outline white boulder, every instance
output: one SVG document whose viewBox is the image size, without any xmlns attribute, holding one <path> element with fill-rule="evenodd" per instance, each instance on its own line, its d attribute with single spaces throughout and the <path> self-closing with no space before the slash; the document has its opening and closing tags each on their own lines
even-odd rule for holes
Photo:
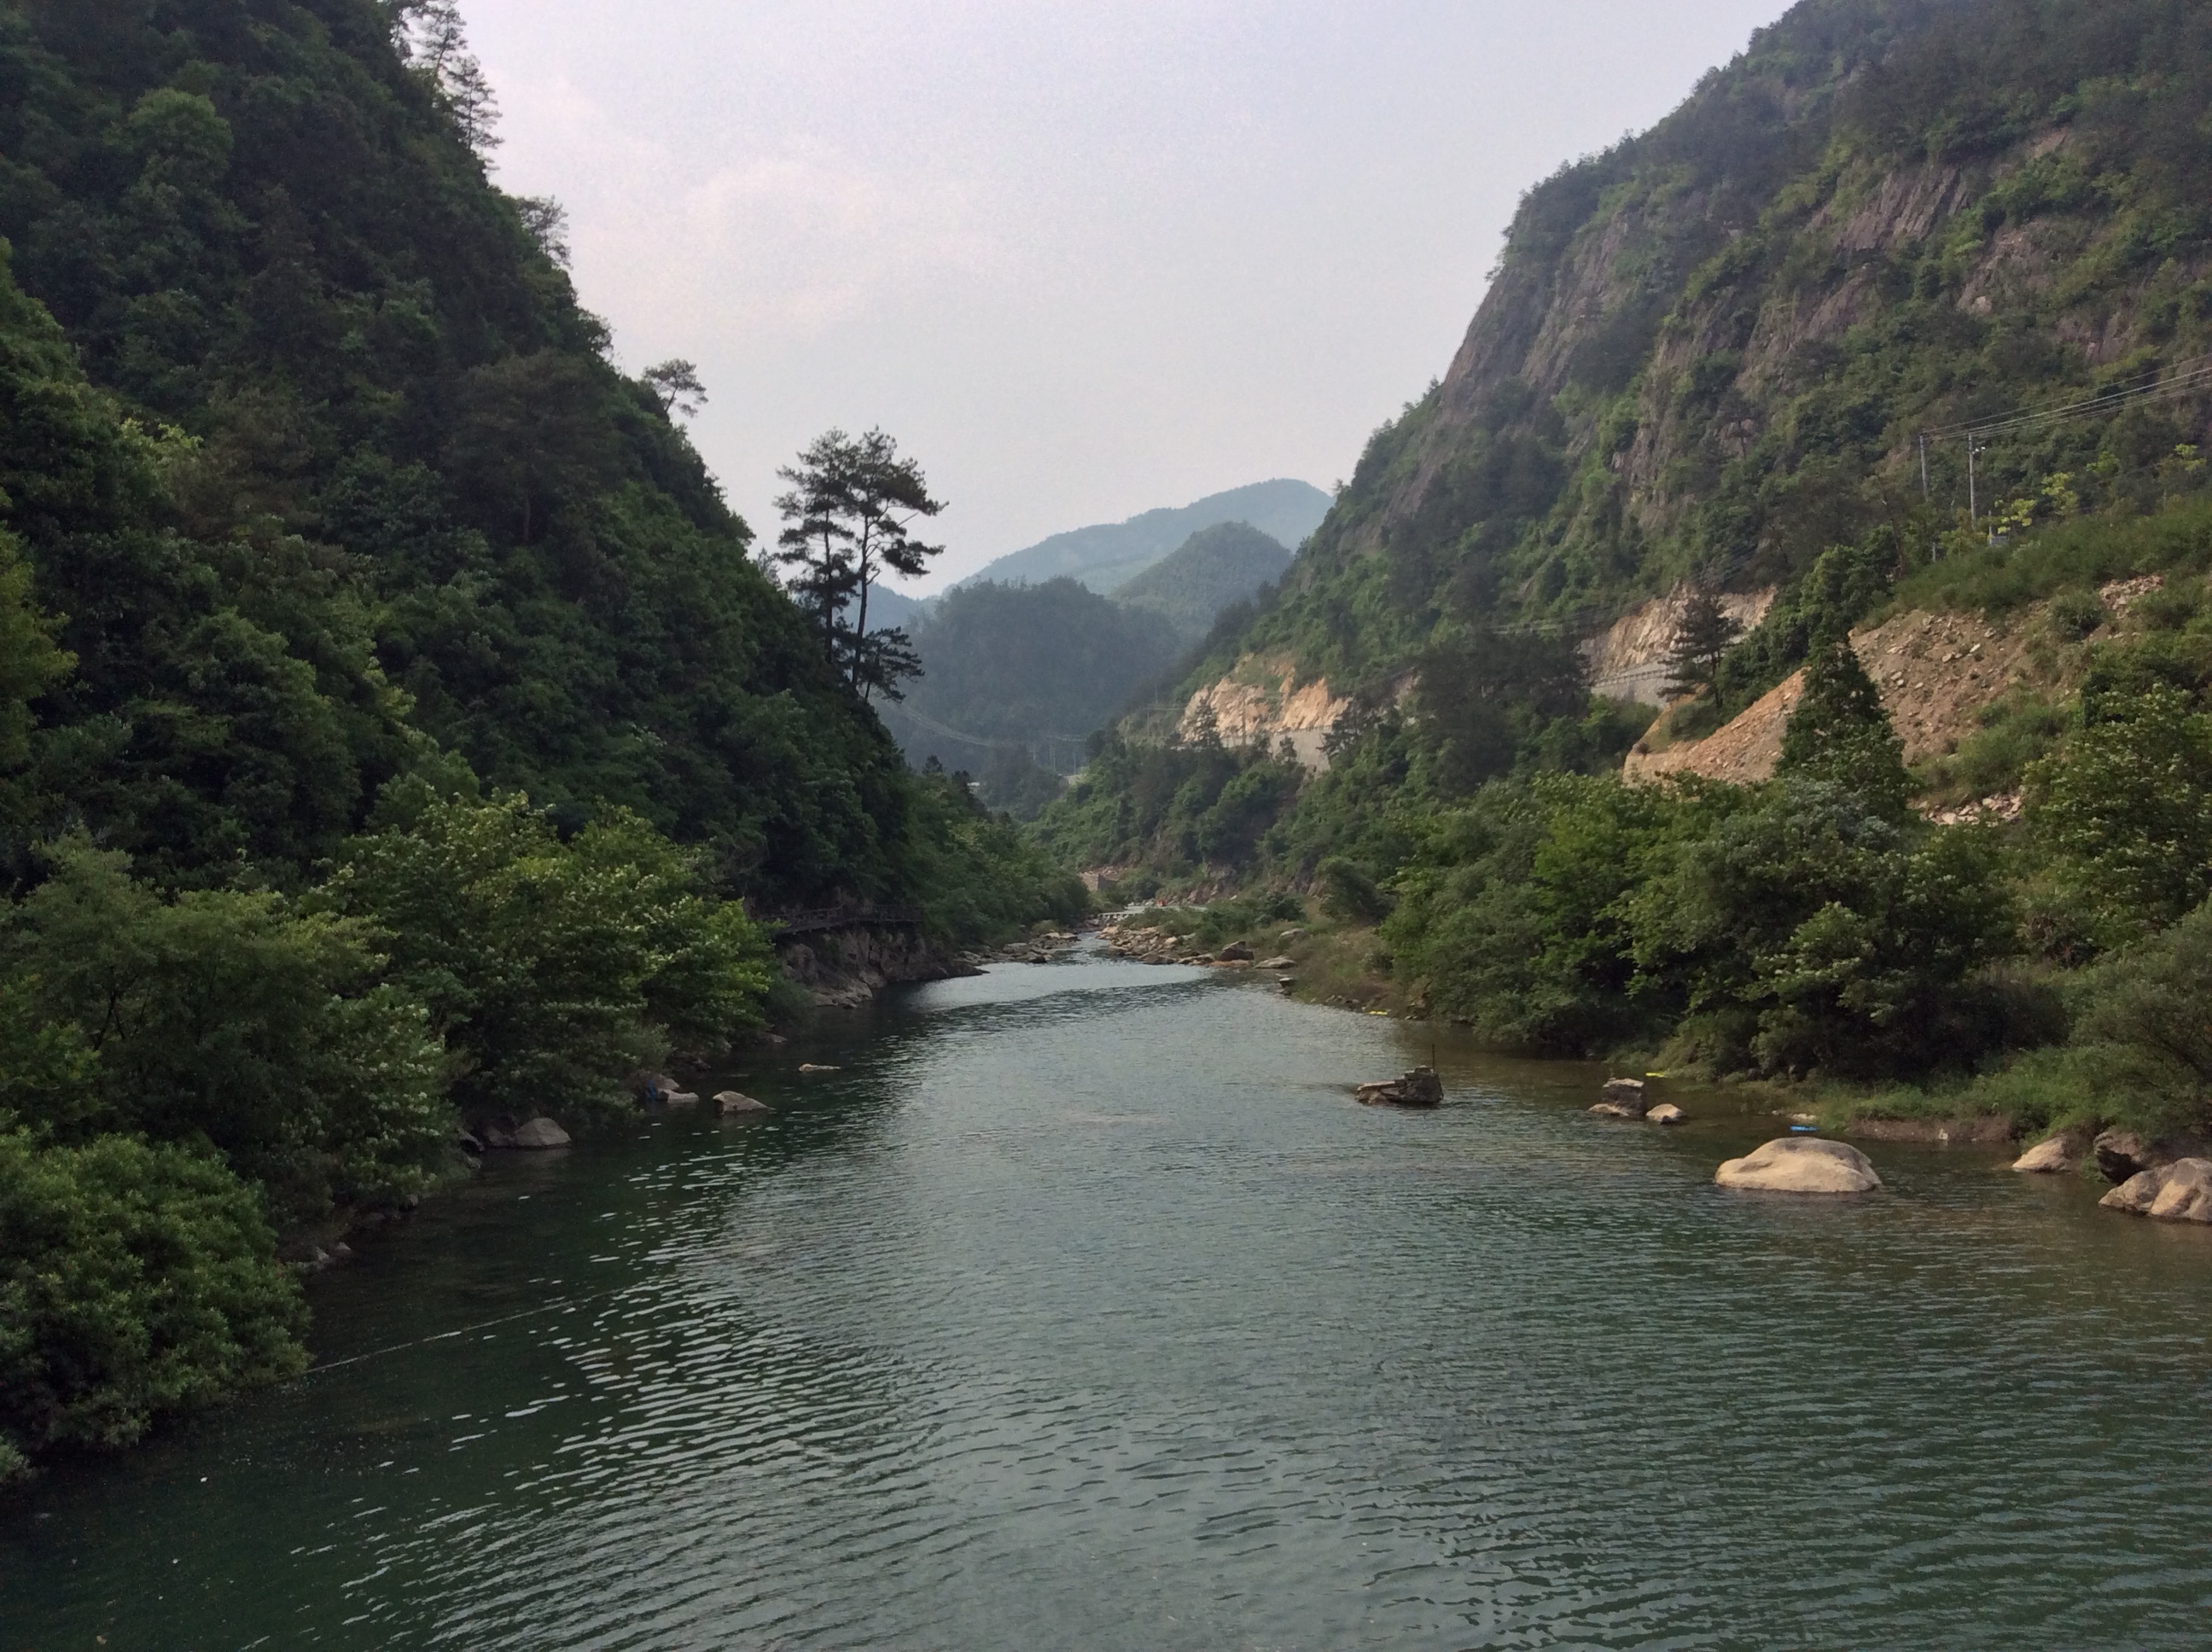
<svg viewBox="0 0 2212 1652">
<path fill-rule="evenodd" d="M 2014 1163 L 2012 1168 L 2017 1173 L 2062 1175 L 2071 1173 L 2078 1163 L 2072 1142 L 2063 1134 L 2050 1138 L 2033 1146 Z"/>
<path fill-rule="evenodd" d="M 1791 1137 L 1768 1142 L 1747 1156 L 1723 1163 L 1714 1178 L 1719 1186 L 1740 1189 L 1819 1195 L 1848 1195 L 1879 1190 L 1883 1185 L 1871 1162 L 1858 1150 L 1845 1144 L 1812 1138 Z"/>
</svg>

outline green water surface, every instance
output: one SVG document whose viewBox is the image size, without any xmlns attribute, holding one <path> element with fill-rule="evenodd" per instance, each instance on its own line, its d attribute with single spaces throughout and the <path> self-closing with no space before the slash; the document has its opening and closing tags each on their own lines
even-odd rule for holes
<svg viewBox="0 0 2212 1652">
<path fill-rule="evenodd" d="M 1677 1133 L 1590 1118 L 1599 1072 L 1440 1049 L 1449 1104 L 1430 1115 L 1358 1109 L 1346 1088 L 1428 1057 L 1427 1032 L 1286 1002 L 1246 978 L 1084 958 L 934 986 L 741 1075 L 780 1114 L 763 1124 L 671 1114 L 570 1154 L 508 1158 L 316 1285 L 318 1373 L 0 1505 L 0 1652 L 269 1647 L 514 1649 L 2197 1648 L 2212 1643 L 2212 1235 L 2102 1213 L 2087 1182 L 2016 1177 L 1987 1151 L 1875 1148 L 1889 1191 L 1859 1201 L 1795 1200 L 1716 1190 L 1713 1166 L 1775 1130 L 1725 1094 L 1685 1094 L 1698 1122 Z"/>
</svg>

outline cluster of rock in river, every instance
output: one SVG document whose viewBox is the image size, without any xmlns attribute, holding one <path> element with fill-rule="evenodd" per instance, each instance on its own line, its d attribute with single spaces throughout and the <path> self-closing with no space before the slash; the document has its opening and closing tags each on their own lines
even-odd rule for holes
<svg viewBox="0 0 2212 1652">
<path fill-rule="evenodd" d="M 2071 1174 L 2079 1169 L 2086 1154 L 2114 1187 L 2100 1202 L 2106 1208 L 2163 1220 L 2212 1224 L 2212 1159 L 2201 1156 L 2202 1143 L 2185 1141 L 2147 1142 L 2136 1133 L 2112 1129 L 2085 1143 L 2085 1133 L 2063 1133 L 2032 1147 L 2013 1167 L 2026 1174 Z"/>
<path fill-rule="evenodd" d="M 1117 957 L 1144 963 L 1164 965 L 1174 964 L 1237 969 L 1251 969 L 1280 972 L 1296 968 L 1296 960 L 1286 955 L 1256 960 L 1254 947 L 1246 942 L 1234 942 L 1208 952 L 1196 941 L 1156 926 L 1137 926 L 1118 923 L 1107 926 L 1099 933 L 1107 951 Z M 1277 945 L 1289 945 L 1306 938 L 1307 931 L 1294 928 L 1284 931 L 1277 938 Z M 1285 990 L 1295 984 L 1293 977 L 1278 977 Z"/>
</svg>

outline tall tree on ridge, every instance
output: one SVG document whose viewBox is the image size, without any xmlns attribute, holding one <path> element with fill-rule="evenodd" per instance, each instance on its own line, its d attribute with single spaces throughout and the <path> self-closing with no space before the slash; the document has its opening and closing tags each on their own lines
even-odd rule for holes
<svg viewBox="0 0 2212 1652">
<path fill-rule="evenodd" d="M 803 450 L 797 465 L 777 471 L 791 489 L 775 501 L 787 525 L 780 535 L 776 561 L 796 570 L 788 587 L 800 606 L 821 629 L 829 658 L 863 701 L 878 690 L 897 700 L 899 680 L 919 674 L 920 661 L 905 631 L 891 628 L 871 633 L 867 624 L 868 595 L 886 572 L 917 576 L 943 548 L 919 543 L 910 533 L 915 521 L 940 514 L 945 504 L 932 496 L 919 464 L 900 456 L 896 440 L 878 428 L 856 439 L 834 428 Z"/>
<path fill-rule="evenodd" d="M 458 0 L 387 0 L 386 11 L 400 54 L 430 85 L 452 112 L 471 148 L 483 155 L 498 146 L 496 99 L 480 62 L 470 50 Z"/>
</svg>

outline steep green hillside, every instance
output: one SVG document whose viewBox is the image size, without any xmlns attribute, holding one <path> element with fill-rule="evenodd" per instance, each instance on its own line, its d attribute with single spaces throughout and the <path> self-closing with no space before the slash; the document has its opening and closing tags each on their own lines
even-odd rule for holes
<svg viewBox="0 0 2212 1652">
<path fill-rule="evenodd" d="M 840 685 L 677 426 L 656 378 L 625 379 L 560 269 L 556 214 L 492 190 L 475 149 L 483 115 L 458 65 L 410 58 L 404 25 L 424 7 L 349 0 L 0 6 L 0 1483 L 49 1452 L 127 1445 L 167 1415 L 305 1365 L 298 1260 L 359 1219 L 386 1219 L 463 1169 L 458 1131 L 550 1118 L 580 1133 L 628 1117 L 640 1078 L 678 1054 L 712 1056 L 763 1029 L 775 971 L 765 931 L 745 909 L 851 898 L 913 902 L 941 940 L 973 939 L 1082 908 L 1084 892 L 945 776 L 911 776 L 874 715 Z"/>
<path fill-rule="evenodd" d="M 145 529 L 177 550 L 82 540 L 118 531 L 117 518 L 11 513 L 81 668 L 47 720 L 105 730 L 54 788 L 112 842 L 189 881 L 239 856 L 278 879 L 330 852 L 403 759 L 400 719 L 453 748 L 491 784 L 521 788 L 573 821 L 617 803 L 713 851 L 724 877 L 771 902 L 901 892 L 905 784 L 890 741 L 823 672 L 787 604 L 748 563 L 749 540 L 653 388 L 610 367 L 604 325 L 576 306 L 547 209 L 492 190 L 448 94 L 395 49 L 394 9 L 364 0 L 9 6 L 0 13 L 0 222 L 23 287 L 58 319 L 93 383 L 131 417 L 168 483 Z M 239 737 L 264 724 L 276 754 L 249 758 Z M 298 695 L 292 709 L 253 713 L 249 701 Z M 211 648 L 229 662 L 217 673 L 189 662 Z"/>
<path fill-rule="evenodd" d="M 908 685 L 906 702 L 885 708 L 884 718 L 917 763 L 935 756 L 946 767 L 981 771 L 1000 744 L 1035 751 L 1044 762 L 1079 761 L 1085 737 L 1124 710 L 1133 694 L 1174 668 L 1179 647 L 1175 630 L 1162 616 L 1131 610 L 1063 577 L 1036 586 L 975 583 L 957 587 L 940 599 L 914 636 L 925 673 Z"/>
<path fill-rule="evenodd" d="M 1158 614 L 1168 620 L 1187 643 L 1203 638 L 1220 614 L 1234 604 L 1250 599 L 1263 586 L 1280 578 L 1293 559 L 1279 543 L 1246 523 L 1222 523 L 1195 534 L 1174 553 L 1115 590 L 1114 599 L 1126 607 Z"/>
</svg>

